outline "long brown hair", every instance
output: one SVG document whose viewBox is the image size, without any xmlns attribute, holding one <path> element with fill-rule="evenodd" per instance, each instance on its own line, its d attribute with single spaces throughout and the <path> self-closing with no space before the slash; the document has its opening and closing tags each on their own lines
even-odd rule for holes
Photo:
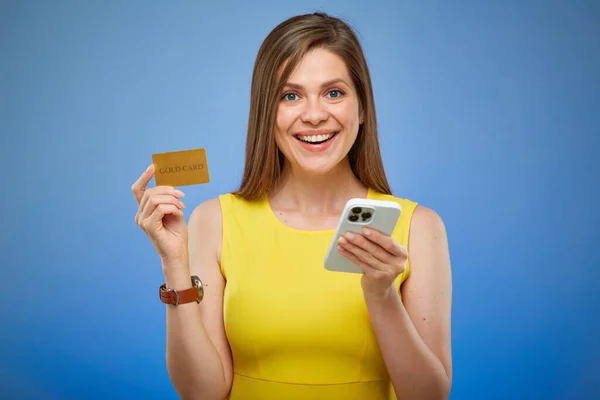
<svg viewBox="0 0 600 400">
<path fill-rule="evenodd" d="M 309 50 L 319 47 L 331 51 L 343 59 L 347 67 L 360 100 L 360 108 L 363 113 L 363 122 L 360 126 L 357 138 L 348 155 L 352 171 L 365 186 L 382 193 L 392 194 L 383 166 L 378 139 L 376 115 L 370 73 L 359 41 L 351 27 L 339 18 L 329 16 L 323 13 L 314 13 L 293 17 L 284 21 L 274 28 L 266 38 L 259 49 L 253 71 L 244 173 L 239 189 L 233 193 L 248 200 L 260 199 L 279 180 L 285 157 L 278 148 L 275 139 L 274 127 L 279 100 L 283 87 L 298 62 Z M 283 70 L 278 79 L 278 73 L 283 66 Z"/>
</svg>

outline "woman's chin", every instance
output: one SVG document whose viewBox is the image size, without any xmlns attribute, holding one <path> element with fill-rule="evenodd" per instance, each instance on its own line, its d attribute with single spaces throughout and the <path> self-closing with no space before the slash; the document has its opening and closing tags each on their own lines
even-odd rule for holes
<svg viewBox="0 0 600 400">
<path fill-rule="evenodd" d="M 336 160 L 327 159 L 325 160 L 308 160 L 305 162 L 298 163 L 295 170 L 305 175 L 320 176 L 326 175 L 333 171 L 339 164 Z"/>
</svg>

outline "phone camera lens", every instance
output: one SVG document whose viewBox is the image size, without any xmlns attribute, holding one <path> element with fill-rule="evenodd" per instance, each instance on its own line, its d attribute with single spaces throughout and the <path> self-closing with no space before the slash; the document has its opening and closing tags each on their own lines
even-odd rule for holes
<svg viewBox="0 0 600 400">
<path fill-rule="evenodd" d="M 356 215 L 351 215 L 348 217 L 349 221 L 354 222 L 355 222 L 360 218 Z"/>
<path fill-rule="evenodd" d="M 352 207 L 352 212 L 356 214 L 360 214 L 362 210 L 360 207 L 354 207 L 353 209 Z"/>
<path fill-rule="evenodd" d="M 372 214 L 370 212 L 366 212 L 362 214 L 363 219 L 366 220 L 364 219 L 368 219 L 370 218 Z"/>
</svg>

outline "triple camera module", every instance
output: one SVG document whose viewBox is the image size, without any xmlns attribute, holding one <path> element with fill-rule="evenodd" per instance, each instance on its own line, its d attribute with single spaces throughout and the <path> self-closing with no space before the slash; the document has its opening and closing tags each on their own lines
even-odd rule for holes
<svg viewBox="0 0 600 400">
<path fill-rule="evenodd" d="M 369 209 L 361 207 L 353 207 L 347 217 L 350 222 L 356 223 L 360 222 L 364 223 L 368 223 L 372 217 L 373 211 Z"/>
</svg>

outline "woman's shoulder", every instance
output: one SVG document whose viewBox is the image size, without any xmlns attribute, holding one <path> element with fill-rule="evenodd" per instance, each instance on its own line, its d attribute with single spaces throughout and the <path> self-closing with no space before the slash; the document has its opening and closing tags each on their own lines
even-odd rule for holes
<svg viewBox="0 0 600 400">
<path fill-rule="evenodd" d="M 194 229 L 197 226 L 202 226 L 204 229 L 209 228 L 220 229 L 222 216 L 220 196 L 210 198 L 198 204 L 192 211 L 190 215 L 188 225 L 190 229 Z"/>
</svg>

